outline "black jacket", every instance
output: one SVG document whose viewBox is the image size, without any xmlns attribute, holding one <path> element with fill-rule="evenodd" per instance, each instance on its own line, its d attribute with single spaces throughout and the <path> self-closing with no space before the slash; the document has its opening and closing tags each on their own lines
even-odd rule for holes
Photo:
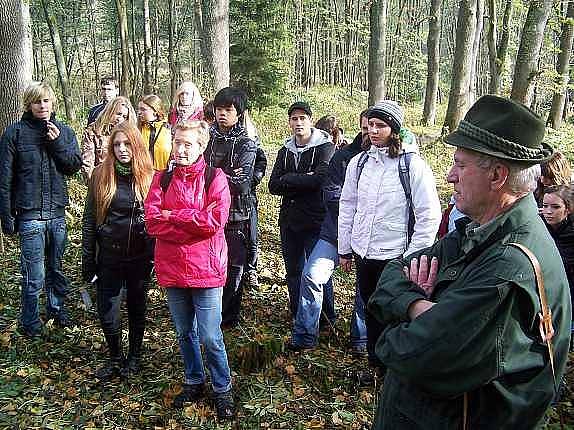
<svg viewBox="0 0 574 430">
<path fill-rule="evenodd" d="M 73 129 L 55 120 L 53 115 L 50 121 L 61 131 L 59 137 L 53 141 L 49 141 L 46 136 L 47 130 L 45 121 L 35 119 L 30 112 L 26 112 L 19 121 L 8 127 L 0 139 L 0 216 L 3 231 L 9 235 L 17 231 L 16 221 L 36 219 L 46 220 L 64 216 L 65 208 L 68 203 L 67 181 L 66 176 L 71 176 L 80 169 L 82 162 L 78 144 Z"/>
<path fill-rule="evenodd" d="M 103 224 L 97 225 L 96 220 L 96 211 L 92 185 L 90 184 L 84 212 L 82 230 L 82 273 L 85 281 L 90 282 L 94 275 L 102 268 L 113 270 L 131 263 L 141 263 L 142 267 L 153 258 L 153 241 L 147 234 L 145 227 L 143 202 L 137 201 L 133 187 L 133 175 L 125 176 L 117 175 L 117 188 L 109 207 Z"/>
<path fill-rule="evenodd" d="M 253 176 L 251 184 L 251 191 L 254 196 L 256 192 L 256 188 L 262 180 L 265 175 L 267 167 L 267 159 L 265 153 L 259 145 L 256 150 L 256 155 L 255 159 L 254 164 Z"/>
<path fill-rule="evenodd" d="M 238 123 L 226 134 L 221 133 L 216 124 L 210 128 L 210 140 L 204 154 L 205 161 L 209 166 L 221 168 L 227 176 L 231 197 L 231 204 L 228 222 L 239 222 L 248 220 L 252 209 L 251 200 L 251 190 L 257 146 L 253 140 L 247 136 L 245 129 Z"/>
<path fill-rule="evenodd" d="M 326 214 L 323 222 L 321 228 L 320 238 L 327 241 L 337 247 L 338 227 L 339 201 L 342 189 L 344 183 L 347 165 L 351 159 L 362 151 L 361 145 L 362 143 L 362 133 L 358 133 L 351 144 L 335 152 L 329 164 L 327 177 L 323 189 L 323 196 L 326 208 Z"/>
<path fill-rule="evenodd" d="M 311 140 L 304 148 L 302 152 L 298 152 L 293 137 L 287 139 L 284 146 L 279 150 L 269 181 L 269 190 L 271 194 L 283 196 L 279 217 L 279 225 L 287 225 L 295 231 L 314 229 L 319 230 L 325 214 L 325 209 L 322 196 L 322 187 L 327 176 L 328 164 L 334 151 L 334 146 L 328 134 L 321 130 L 313 128 Z"/>
<path fill-rule="evenodd" d="M 571 291 L 573 293 L 574 283 L 574 222 L 571 216 L 569 216 L 558 225 L 556 229 L 552 228 L 544 219 L 544 222 L 550 234 L 554 240 L 561 256 L 565 268 Z"/>
</svg>

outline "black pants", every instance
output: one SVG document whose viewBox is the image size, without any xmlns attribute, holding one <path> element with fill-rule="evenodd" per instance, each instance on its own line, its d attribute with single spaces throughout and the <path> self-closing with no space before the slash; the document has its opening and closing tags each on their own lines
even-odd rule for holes
<svg viewBox="0 0 574 430">
<path fill-rule="evenodd" d="M 389 260 L 381 260 L 365 259 L 355 254 L 356 274 L 360 293 L 365 305 L 365 320 L 367 332 L 367 347 L 369 364 L 373 366 L 382 367 L 382 364 L 375 353 L 375 349 L 376 343 L 383 330 L 383 326 L 379 322 L 369 310 L 367 306 L 369 299 L 376 289 L 378 281 L 385 267 Z"/>
<path fill-rule="evenodd" d="M 228 256 L 227 279 L 226 284 L 223 290 L 222 305 L 222 324 L 227 325 L 237 323 L 240 315 L 242 296 L 243 291 L 242 276 L 247 262 L 248 236 L 248 222 L 228 223 L 225 229 L 225 235 L 228 248 Z"/>
<path fill-rule="evenodd" d="M 121 353 L 121 317 L 120 313 L 121 303 L 121 289 L 126 287 L 127 295 L 128 324 L 129 332 L 129 355 L 138 357 L 141 353 L 141 349 L 145 327 L 145 320 L 148 288 L 151 269 L 151 263 L 143 262 L 139 266 L 128 265 L 112 270 L 104 268 L 98 272 L 97 289 L 97 305 L 99 318 L 108 346 L 111 357 L 119 357 Z"/>
<path fill-rule="evenodd" d="M 248 229 L 248 237 L 247 256 L 246 271 L 257 271 L 258 251 L 258 223 L 257 202 L 257 198 L 253 197 L 251 213 L 250 214 Z"/>
</svg>

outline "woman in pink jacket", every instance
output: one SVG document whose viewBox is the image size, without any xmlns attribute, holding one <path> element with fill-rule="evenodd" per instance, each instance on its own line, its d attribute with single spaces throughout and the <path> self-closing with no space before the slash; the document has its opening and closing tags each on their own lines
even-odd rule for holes
<svg viewBox="0 0 574 430">
<path fill-rule="evenodd" d="M 156 238 L 155 255 L 155 266 L 159 284 L 167 290 L 168 303 L 177 334 L 185 369 L 185 381 L 182 392 L 174 400 L 174 407 L 182 407 L 185 402 L 199 401 L 204 395 L 205 374 L 201 355 L 200 342 L 204 346 L 213 389 L 217 415 L 220 420 L 232 419 L 234 412 L 230 372 L 221 328 L 222 288 L 226 281 L 227 249 L 224 233 L 230 206 L 230 195 L 225 175 L 221 169 L 207 167 L 202 154 L 208 144 L 209 128 L 205 121 L 190 121 L 176 125 L 172 154 L 175 164 L 167 170 L 156 173 L 145 203 L 145 214 L 148 233 Z"/>
</svg>

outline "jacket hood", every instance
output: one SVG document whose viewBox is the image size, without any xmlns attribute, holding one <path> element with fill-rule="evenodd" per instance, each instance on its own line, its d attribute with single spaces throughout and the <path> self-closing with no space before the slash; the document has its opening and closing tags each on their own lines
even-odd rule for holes
<svg viewBox="0 0 574 430">
<path fill-rule="evenodd" d="M 304 148 L 303 151 L 306 151 L 314 147 L 319 146 L 326 143 L 331 143 L 332 139 L 330 135 L 325 131 L 312 127 L 311 128 L 312 133 L 310 140 Z M 295 136 L 291 136 L 285 140 L 284 146 L 289 150 L 295 153 L 297 152 L 297 148 L 295 142 Z"/>
</svg>

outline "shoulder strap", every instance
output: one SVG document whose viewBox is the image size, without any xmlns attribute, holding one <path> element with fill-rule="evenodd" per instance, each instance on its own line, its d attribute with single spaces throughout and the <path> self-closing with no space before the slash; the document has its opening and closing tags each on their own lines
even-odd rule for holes
<svg viewBox="0 0 574 430">
<path fill-rule="evenodd" d="M 510 243 L 508 244 L 521 250 L 529 259 L 534 269 L 535 275 L 535 279 L 537 286 L 540 303 L 541 313 L 538 315 L 540 320 L 539 325 L 541 337 L 545 341 L 547 345 L 552 372 L 554 380 L 554 387 L 556 394 L 558 388 L 556 384 L 555 368 L 554 363 L 554 354 L 552 342 L 552 338 L 554 334 L 554 330 L 552 324 L 551 311 L 548 305 L 541 268 L 538 259 L 530 249 L 519 243 Z"/>
<path fill-rule="evenodd" d="M 358 183 L 364 167 L 366 163 L 368 160 L 368 155 L 366 151 L 362 151 L 358 161 L 357 168 L 357 178 L 356 176 L 357 182 L 357 186 L 358 188 Z"/>
<path fill-rule="evenodd" d="M 410 163 L 413 153 L 400 153 L 398 166 L 399 176 L 405 195 L 407 204 L 407 217 L 408 221 L 407 226 L 407 249 L 410 244 L 411 239 L 414 232 L 415 219 L 412 198 L 412 194 L 410 182 Z"/>
<path fill-rule="evenodd" d="M 165 193 L 166 193 L 173 176 L 175 167 L 173 160 L 168 163 L 168 166 L 166 170 L 164 170 L 160 179 L 160 186 L 164 194 Z"/>
</svg>

